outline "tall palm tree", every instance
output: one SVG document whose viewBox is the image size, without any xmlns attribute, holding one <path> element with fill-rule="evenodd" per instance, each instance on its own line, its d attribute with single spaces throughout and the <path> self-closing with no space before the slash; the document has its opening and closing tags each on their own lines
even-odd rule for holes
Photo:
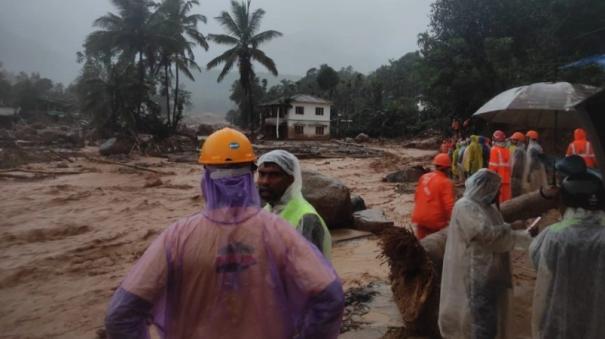
<svg viewBox="0 0 605 339">
<path fill-rule="evenodd" d="M 118 14 L 109 13 L 95 20 L 93 25 L 102 29 L 94 32 L 87 36 L 84 46 L 87 54 L 92 55 L 102 55 L 117 56 L 119 64 L 130 65 L 138 64 L 137 107 L 137 116 L 140 116 L 144 96 L 147 90 L 147 86 L 145 82 L 145 62 L 144 57 L 153 60 L 153 41 L 157 38 L 149 23 L 152 16 L 151 8 L 154 4 L 149 0 L 110 0 L 118 10 Z"/>
<path fill-rule="evenodd" d="M 165 82 L 166 107 L 168 116 L 168 122 L 171 128 L 175 128 L 180 119 L 179 115 L 183 113 L 178 109 L 179 105 L 179 77 L 180 71 L 191 80 L 195 80 L 191 70 L 201 71 L 200 67 L 195 61 L 195 57 L 193 52 L 193 48 L 198 45 L 207 50 L 209 46 L 203 34 L 198 30 L 197 26 L 199 22 L 206 23 L 206 17 L 200 14 L 189 14 L 194 5 L 199 5 L 199 0 L 163 0 L 158 10 L 159 14 L 154 21 L 162 35 L 161 56 L 161 63 L 164 68 Z M 171 116 L 170 103 L 170 76 L 172 72 L 172 64 L 174 64 L 174 70 L 175 84 L 173 108 Z"/>
<path fill-rule="evenodd" d="M 246 3 L 240 3 L 231 0 L 231 14 L 224 10 L 216 19 L 224 28 L 228 34 L 209 34 L 208 39 L 219 44 L 234 46 L 212 60 L 207 64 L 207 68 L 211 69 L 219 65 L 224 64 L 223 68 L 217 80 L 220 82 L 232 68 L 234 64 L 238 62 L 240 77 L 239 82 L 247 98 L 247 107 L 240 107 L 240 110 L 247 109 L 246 115 L 249 128 L 254 129 L 254 120 L 252 86 L 255 76 L 252 64 L 253 60 L 258 62 L 268 69 L 276 77 L 278 73 L 274 61 L 258 48 L 262 44 L 282 35 L 279 31 L 271 30 L 258 32 L 262 18 L 266 12 L 262 9 L 258 9 L 251 13 L 250 8 L 251 0 Z"/>
</svg>

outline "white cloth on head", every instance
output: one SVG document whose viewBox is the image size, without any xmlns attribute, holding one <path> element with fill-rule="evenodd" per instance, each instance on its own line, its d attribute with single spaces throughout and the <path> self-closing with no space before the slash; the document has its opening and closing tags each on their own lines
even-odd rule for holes
<svg viewBox="0 0 605 339">
<path fill-rule="evenodd" d="M 319 214 L 311 204 L 305 200 L 302 194 L 302 177 L 300 164 L 296 156 L 284 150 L 274 150 L 261 156 L 257 163 L 258 167 L 266 163 L 273 163 L 280 167 L 285 173 L 293 177 L 293 182 L 286 190 L 278 202 L 274 205 L 266 204 L 265 209 L 273 213 L 278 214 L 284 218 L 294 226 L 305 238 L 318 247 L 323 254 L 329 259 L 331 258 L 331 236 L 327 226 Z M 300 207 L 304 207 L 308 213 L 300 214 L 293 211 L 295 210 L 300 211 Z"/>
<path fill-rule="evenodd" d="M 272 212 L 279 214 L 291 199 L 296 198 L 302 198 L 302 177 L 300 164 L 296 156 L 284 150 L 274 150 L 262 155 L 257 162 L 257 166 L 260 166 L 265 163 L 273 163 L 280 167 L 285 173 L 293 177 L 293 182 L 286 190 L 276 205 L 271 207 Z"/>
<path fill-rule="evenodd" d="M 445 250 L 441 286 L 439 317 L 439 327 L 443 338 L 507 338 L 509 333 L 507 325 L 508 315 L 508 301 L 512 286 L 512 277 L 509 253 L 516 244 L 523 247 L 529 246 L 530 238 L 526 231 L 514 231 L 509 224 L 505 223 L 499 210 L 492 203 L 498 195 L 501 180 L 499 174 L 487 169 L 481 169 L 467 180 L 464 196 L 455 204 L 448 230 L 448 239 Z"/>
</svg>

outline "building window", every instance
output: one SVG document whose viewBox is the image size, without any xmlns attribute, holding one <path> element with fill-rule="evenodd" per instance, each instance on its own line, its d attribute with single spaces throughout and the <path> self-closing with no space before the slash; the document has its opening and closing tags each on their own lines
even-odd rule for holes
<svg viewBox="0 0 605 339">
<path fill-rule="evenodd" d="M 315 115 L 324 115 L 324 108 L 322 107 L 316 107 L 315 110 Z"/>
<path fill-rule="evenodd" d="M 302 125 L 295 125 L 294 128 L 295 134 L 298 135 L 303 135 L 304 133 L 304 126 Z"/>
<path fill-rule="evenodd" d="M 324 128 L 326 127 L 322 126 L 317 126 L 315 129 L 316 135 L 317 135 L 321 136 L 324 135 Z"/>
<path fill-rule="evenodd" d="M 298 114 L 302 114 L 300 115 L 304 114 L 304 107 L 302 106 L 296 106 L 295 109 L 295 113 Z"/>
</svg>

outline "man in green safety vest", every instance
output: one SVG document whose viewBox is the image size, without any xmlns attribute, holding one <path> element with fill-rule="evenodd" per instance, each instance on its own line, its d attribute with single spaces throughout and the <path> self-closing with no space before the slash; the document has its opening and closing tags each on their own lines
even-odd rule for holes
<svg viewBox="0 0 605 339">
<path fill-rule="evenodd" d="M 261 156 L 257 162 L 258 168 L 257 184 L 261 198 L 266 202 L 265 209 L 279 215 L 287 221 L 308 240 L 318 248 L 329 261 L 331 258 L 331 236 L 325 223 L 313 206 L 302 196 L 302 178 L 300 165 L 298 159 L 292 154 L 284 150 L 274 150 Z"/>
</svg>

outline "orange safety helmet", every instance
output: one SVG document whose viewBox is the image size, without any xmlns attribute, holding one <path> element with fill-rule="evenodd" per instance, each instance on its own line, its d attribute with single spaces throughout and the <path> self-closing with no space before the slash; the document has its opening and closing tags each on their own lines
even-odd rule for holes
<svg viewBox="0 0 605 339">
<path fill-rule="evenodd" d="M 447 153 L 438 153 L 434 158 L 432 162 L 433 165 L 443 167 L 451 167 L 451 161 Z"/>
<path fill-rule="evenodd" d="M 524 142 L 525 140 L 525 136 L 520 132 L 514 132 L 510 138 L 510 139 L 515 140 L 520 142 Z"/>
<path fill-rule="evenodd" d="M 536 140 L 539 138 L 539 135 L 537 131 L 533 130 L 529 130 L 526 134 L 526 138 L 527 137 L 531 139 Z"/>
<path fill-rule="evenodd" d="M 493 137 L 494 141 L 499 142 L 504 142 L 506 138 L 506 136 L 504 132 L 500 130 L 496 130 L 493 134 Z"/>
<path fill-rule="evenodd" d="M 201 149 L 198 163 L 205 165 L 222 165 L 233 164 L 254 163 L 256 159 L 251 143 L 247 137 L 242 133 L 236 130 L 229 128 L 224 128 L 211 134 L 204 143 Z"/>
</svg>

